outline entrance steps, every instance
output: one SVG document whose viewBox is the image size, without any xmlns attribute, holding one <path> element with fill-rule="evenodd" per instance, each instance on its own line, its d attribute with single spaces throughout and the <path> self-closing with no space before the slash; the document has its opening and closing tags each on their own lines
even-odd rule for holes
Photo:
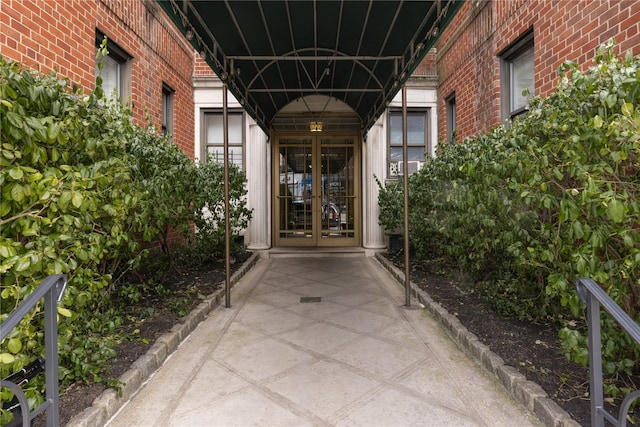
<svg viewBox="0 0 640 427">
<path fill-rule="evenodd" d="M 365 249 L 361 247 L 340 247 L 320 248 L 280 247 L 276 247 L 261 253 L 264 258 L 312 258 L 335 257 L 360 257 L 373 256 L 374 252 Z"/>
</svg>

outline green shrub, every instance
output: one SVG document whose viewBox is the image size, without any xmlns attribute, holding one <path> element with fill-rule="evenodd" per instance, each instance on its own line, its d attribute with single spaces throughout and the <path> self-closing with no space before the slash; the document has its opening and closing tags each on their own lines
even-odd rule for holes
<svg viewBox="0 0 640 427">
<path fill-rule="evenodd" d="M 2 150 L 0 157 L 2 196 L 0 203 L 0 321 L 4 321 L 48 274 L 68 274 L 68 284 L 59 309 L 59 372 L 63 385 L 76 381 L 113 383 L 103 377 L 106 360 L 114 355 L 114 348 L 122 339 L 118 329 L 122 322 L 122 314 L 108 303 L 123 273 L 135 266 L 146 251 L 141 248 L 141 243 L 158 241 L 168 255 L 170 235 L 175 229 L 192 241 L 194 225 L 198 230 L 195 239 L 203 250 L 217 249 L 206 253 L 207 258 L 219 254 L 224 235 L 222 167 L 216 164 L 196 165 L 167 137 L 161 137 L 153 127 L 146 129 L 134 124 L 129 110 L 117 103 L 105 100 L 98 76 L 96 90 L 86 94 L 55 73 L 45 75 L 31 71 L 0 56 L 0 131 Z M 44 354 L 42 307 L 38 305 L 0 344 L 0 377 L 4 378 Z M 232 168 L 230 179 L 232 229 L 234 233 L 247 225 L 251 212 L 245 207 L 245 175 Z M 42 403 L 43 381 L 33 381 L 23 388 L 32 406 Z M 12 415 L 0 410 L 0 420 L 4 424 Z M 11 393 L 2 389 L 1 400 L 11 399 Z"/>
<path fill-rule="evenodd" d="M 204 258 L 200 261 L 206 261 L 214 257 L 220 257 L 224 255 L 225 244 L 224 240 L 225 232 L 224 191 L 224 168 L 222 164 L 213 161 L 208 163 L 196 165 L 195 184 L 198 190 L 193 201 L 193 205 L 195 213 L 194 220 L 195 227 L 197 231 L 194 235 L 194 244 L 197 252 Z M 235 166 L 229 165 L 229 203 L 230 207 L 229 214 L 231 235 L 238 235 L 239 231 L 246 228 L 251 217 L 252 213 L 246 206 L 246 175 Z"/>
<path fill-rule="evenodd" d="M 35 288 L 49 274 L 68 273 L 69 283 L 63 299 L 63 306 L 73 307 L 73 311 L 64 310 L 59 312 L 71 317 L 61 319 L 60 330 L 62 350 L 60 354 L 61 363 L 72 363 L 64 347 L 66 338 L 76 336 L 81 324 L 78 313 L 91 307 L 105 295 L 112 276 L 138 247 L 128 231 L 132 228 L 131 215 L 139 196 L 132 185 L 124 141 L 131 128 L 129 118 L 114 106 L 105 104 L 93 93 L 86 95 L 55 74 L 45 75 L 36 74 L 0 57 L 0 118 L 2 153 L 0 157 L 2 196 L 0 203 L 0 273 L 2 277 L 2 289 L 0 293 L 0 320 L 4 320 Z M 5 377 L 43 354 L 41 307 L 37 308 L 10 335 L 1 346 L 0 377 Z M 26 390 L 30 399 L 39 399 L 35 389 L 31 387 Z M 7 347 L 7 341 L 22 344 Z"/>
<path fill-rule="evenodd" d="M 567 63 L 561 67 L 561 78 L 556 92 L 545 99 L 536 99 L 531 103 L 529 115 L 514 126 L 519 134 L 526 135 L 521 147 L 525 153 L 519 173 L 514 177 L 513 188 L 522 195 L 526 206 L 537 214 L 527 247 L 519 255 L 522 263 L 543 271 L 546 282 L 544 289 L 545 297 L 556 300 L 575 317 L 581 316 L 582 306 L 575 291 L 574 282 L 578 277 L 590 277 L 600 284 L 616 302 L 635 319 L 640 319 L 640 216 L 639 154 L 640 150 L 640 58 L 629 55 L 622 59 L 613 54 L 613 43 L 598 50 L 595 66 L 582 73 L 575 64 Z M 610 373 L 628 369 L 617 369 L 640 361 L 639 346 L 631 345 L 606 317 L 603 321 L 603 344 Z M 566 352 L 574 358 L 583 361 L 584 352 L 566 340 Z"/>
<path fill-rule="evenodd" d="M 378 202 L 380 210 L 378 219 L 378 223 L 385 229 L 387 233 L 391 233 L 395 232 L 403 226 L 403 190 L 402 181 L 398 180 L 389 181 L 384 185 L 376 176 L 375 178 L 379 191 Z"/>
<path fill-rule="evenodd" d="M 140 194 L 139 206 L 135 213 L 138 227 L 137 231 L 145 242 L 159 241 L 162 251 L 170 259 L 172 232 L 177 231 L 187 237 L 191 232 L 191 225 L 194 218 L 193 200 L 198 189 L 196 179 L 197 171 L 193 161 L 168 137 L 158 135 L 152 126 L 147 130 L 137 128 L 125 144 L 132 159 L 131 170 L 132 179 Z M 207 185 L 217 185 L 210 181 Z"/>
<path fill-rule="evenodd" d="M 567 325 L 582 325 L 583 308 L 573 284 L 578 277 L 590 277 L 600 283 L 614 300 L 636 320 L 640 320 L 640 184 L 640 72 L 640 57 L 616 57 L 611 42 L 598 50 L 594 66 L 583 72 L 573 63 L 565 63 L 560 69 L 560 81 L 555 92 L 546 98 L 532 98 L 528 113 L 510 123 L 459 143 L 444 143 L 439 146 L 438 156 L 410 178 L 410 237 L 417 254 L 447 255 L 478 283 L 489 301 L 499 312 L 524 319 L 551 319 L 567 321 Z M 605 315 L 602 324 L 605 367 L 610 373 L 639 369 L 640 351 Z M 403 205 L 396 205 L 401 187 L 388 186 L 381 194 L 381 223 L 392 224 L 391 211 L 401 222 Z M 567 356 L 585 363 L 584 331 L 564 329 L 561 334 Z"/>
</svg>

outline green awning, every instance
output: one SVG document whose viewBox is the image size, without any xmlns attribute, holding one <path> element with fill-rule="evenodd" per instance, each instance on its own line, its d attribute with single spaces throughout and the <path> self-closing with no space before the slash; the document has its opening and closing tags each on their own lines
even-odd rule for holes
<svg viewBox="0 0 640 427">
<path fill-rule="evenodd" d="M 299 97 L 317 94 L 333 97 L 346 103 L 359 115 L 366 133 L 429 50 L 464 1 L 458 0 L 407 1 L 273 1 L 261 0 L 231 1 L 157 0 L 179 29 L 223 81 L 245 109 L 268 134 L 277 111 Z"/>
</svg>

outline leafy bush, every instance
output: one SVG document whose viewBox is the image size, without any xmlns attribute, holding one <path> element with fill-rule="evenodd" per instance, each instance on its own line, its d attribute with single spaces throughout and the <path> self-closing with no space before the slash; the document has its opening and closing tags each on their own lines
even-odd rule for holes
<svg viewBox="0 0 640 427">
<path fill-rule="evenodd" d="M 379 191 L 378 202 L 380 210 L 378 222 L 388 233 L 392 233 L 401 228 L 403 224 L 403 190 L 402 181 L 397 180 L 389 181 L 384 185 L 376 176 L 375 178 Z"/>
<path fill-rule="evenodd" d="M 448 256 L 477 282 L 491 303 L 503 313 L 525 319 L 558 319 L 579 327 L 583 309 L 573 283 L 579 277 L 593 277 L 635 320 L 640 320 L 640 185 L 640 110 L 640 57 L 616 57 L 612 41 L 598 50 L 594 66 L 582 73 L 576 64 L 566 63 L 560 68 L 560 81 L 555 92 L 546 98 L 532 98 L 528 113 L 509 124 L 461 142 L 440 144 L 437 157 L 410 178 L 410 238 L 419 255 L 431 254 Z M 640 350 L 605 316 L 602 322 L 605 367 L 611 374 L 639 368 Z M 561 334 L 568 357 L 586 364 L 584 329 L 563 329 Z M 402 206 L 393 194 L 402 188 L 389 186 L 381 190 L 381 224 L 394 224 L 388 217 L 393 210 L 401 220 Z"/>
<path fill-rule="evenodd" d="M 61 362 L 73 364 L 69 359 L 71 354 L 65 351 L 65 343 L 76 337 L 81 324 L 78 313 L 89 308 L 105 294 L 113 274 L 128 257 L 137 250 L 137 244 L 130 236 L 131 216 L 139 196 L 132 186 L 124 140 L 131 127 L 128 117 L 113 106 L 105 106 L 94 93 L 86 95 L 55 74 L 41 75 L 22 69 L 20 65 L 0 58 L 0 117 L 2 152 L 0 159 L 2 194 L 0 205 L 0 272 L 2 279 L 0 306 L 0 319 L 4 320 L 48 274 L 69 273 L 69 284 L 64 295 L 63 305 L 75 309 L 59 311 L 71 317 L 62 320 L 60 327 L 61 343 Z M 0 373 L 1 378 L 20 369 L 34 358 L 43 354 L 41 307 L 37 308 L 2 343 Z M 26 390 L 29 398 L 38 399 L 33 386 Z"/>
<path fill-rule="evenodd" d="M 156 135 L 152 126 L 148 131 L 136 128 L 126 144 L 128 153 L 132 156 L 131 175 L 140 195 L 136 217 L 137 230 L 146 242 L 157 240 L 170 262 L 172 258 L 170 244 L 175 242 L 175 231 L 179 231 L 186 238 L 190 245 L 187 251 L 191 263 L 201 263 L 224 255 L 224 169 L 223 164 L 212 162 L 199 164 L 194 162 L 168 137 Z M 230 226 L 232 237 L 248 226 L 252 213 L 246 206 L 246 175 L 234 165 L 230 165 L 229 172 Z"/>
<path fill-rule="evenodd" d="M 545 297 L 556 300 L 576 318 L 583 308 L 572 284 L 577 277 L 589 277 L 600 283 L 614 300 L 635 319 L 640 319 L 640 216 L 639 156 L 640 150 L 640 58 L 627 55 L 623 60 L 613 54 L 613 43 L 598 50 L 595 65 L 583 74 L 575 64 L 567 63 L 561 67 L 561 79 L 556 92 L 546 99 L 535 99 L 531 104 L 528 117 L 517 124 L 518 132 L 530 137 L 521 144 L 525 154 L 518 175 L 514 177 L 513 189 L 521 194 L 526 206 L 536 213 L 536 220 L 526 250 L 519 254 L 522 263 L 544 271 L 547 282 L 544 288 Z M 640 348 L 630 344 L 607 317 L 603 321 L 603 346 L 609 372 L 629 372 L 629 366 L 640 362 Z M 585 364 L 583 349 L 572 345 L 573 340 L 565 339 L 567 353 Z"/>
<path fill-rule="evenodd" d="M 193 206 L 195 213 L 194 222 L 197 232 L 194 236 L 194 242 L 197 252 L 208 258 L 224 255 L 225 220 L 224 203 L 224 186 L 219 184 L 224 182 L 224 168 L 222 164 L 215 162 L 196 165 L 195 178 L 195 184 L 198 190 L 193 200 Z M 251 212 L 246 206 L 246 175 L 234 165 L 229 166 L 229 216 L 231 235 L 237 235 L 241 229 L 246 228 L 251 217 Z"/>
<path fill-rule="evenodd" d="M 105 361 L 114 355 L 114 347 L 123 339 L 117 331 L 122 322 L 122 314 L 108 303 L 123 273 L 134 266 L 146 252 L 140 244 L 157 240 L 168 254 L 171 233 L 176 229 L 192 240 L 194 224 L 199 230 L 197 240 L 200 245 L 219 249 L 224 229 L 220 214 L 223 201 L 221 165 L 196 165 L 167 137 L 161 137 L 153 127 L 146 129 L 133 123 L 130 111 L 118 103 L 105 100 L 98 76 L 96 90 L 86 94 L 55 73 L 44 75 L 29 70 L 0 56 L 0 130 L 2 150 L 0 157 L 2 196 L 0 203 L 0 273 L 3 279 L 0 294 L 0 321 L 4 321 L 48 274 L 66 273 L 69 280 L 60 308 L 59 340 L 60 378 L 66 384 L 75 381 L 110 381 L 103 377 Z M 38 305 L 0 344 L 0 377 L 4 378 L 44 354 L 42 307 Z M 231 174 L 231 216 L 234 233 L 246 226 L 251 214 L 245 203 L 245 177 L 234 169 Z M 43 381 L 33 381 L 23 388 L 32 406 L 42 402 Z M 0 416 L 2 423 L 8 422 L 11 415 L 2 409 Z M 11 399 L 11 393 L 2 389 L 1 400 Z"/>
<path fill-rule="evenodd" d="M 192 222 L 194 218 L 193 200 L 198 189 L 196 179 L 197 171 L 193 161 L 169 138 L 157 134 L 152 126 L 147 130 L 137 129 L 126 142 L 127 152 L 132 156 L 131 176 L 140 193 L 139 207 L 135 213 L 138 226 L 137 230 L 145 242 L 158 240 L 165 255 L 170 258 L 170 247 L 173 231 L 178 231 L 186 236 L 190 234 Z"/>
</svg>

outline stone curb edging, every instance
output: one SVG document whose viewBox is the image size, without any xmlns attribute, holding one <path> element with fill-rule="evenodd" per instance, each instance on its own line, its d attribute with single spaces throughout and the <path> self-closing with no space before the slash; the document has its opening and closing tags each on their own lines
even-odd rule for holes
<svg viewBox="0 0 640 427">
<path fill-rule="evenodd" d="M 412 282 L 410 282 L 412 294 L 447 331 L 460 347 L 470 354 L 486 369 L 495 376 L 508 392 L 529 411 L 533 413 L 545 426 L 562 427 L 581 427 L 578 423 L 552 399 L 547 394 L 538 384 L 529 380 L 515 368 L 505 364 L 502 358 L 490 350 L 488 346 L 480 342 L 477 336 L 466 329 L 459 320 Z M 399 284 L 404 284 L 404 273 L 393 265 L 383 254 L 376 253 L 375 257 L 391 274 Z"/>
<path fill-rule="evenodd" d="M 159 337 L 149 350 L 132 364 L 129 370 L 120 376 L 119 380 L 123 383 L 120 397 L 114 388 L 107 389 L 93 401 L 92 405 L 76 415 L 67 423 L 66 427 L 86 427 L 103 426 L 142 386 L 180 344 L 215 307 L 224 303 L 225 291 L 224 286 L 206 298 L 193 310 L 178 323 L 168 332 Z M 230 285 L 234 286 L 257 262 L 260 258 L 260 253 L 253 253 L 249 258 L 230 278 Z"/>
</svg>

